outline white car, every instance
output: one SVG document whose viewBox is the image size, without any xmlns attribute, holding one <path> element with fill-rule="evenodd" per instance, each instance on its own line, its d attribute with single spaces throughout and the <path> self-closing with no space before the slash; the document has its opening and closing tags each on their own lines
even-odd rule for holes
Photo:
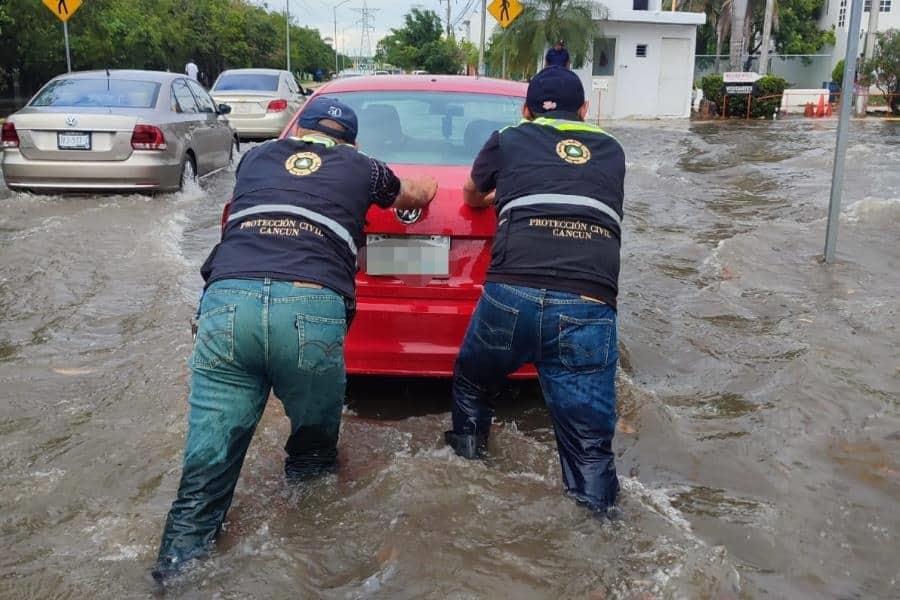
<svg viewBox="0 0 900 600">
<path fill-rule="evenodd" d="M 264 139 L 277 137 L 303 104 L 310 92 L 304 91 L 289 71 L 272 69 L 233 69 L 222 72 L 216 80 L 210 91 L 217 103 L 226 104 L 232 108 L 228 118 L 231 125 L 238 133 L 241 139 Z"/>
</svg>

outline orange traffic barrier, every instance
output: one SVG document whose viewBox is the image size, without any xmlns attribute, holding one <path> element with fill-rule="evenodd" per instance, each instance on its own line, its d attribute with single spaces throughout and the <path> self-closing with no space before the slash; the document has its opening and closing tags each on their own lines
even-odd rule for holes
<svg viewBox="0 0 900 600">
<path fill-rule="evenodd" d="M 815 107 L 813 103 L 809 102 L 804 105 L 804 117 L 815 117 Z"/>
<path fill-rule="evenodd" d="M 815 115 L 817 117 L 825 117 L 825 102 L 824 95 L 820 95 Z"/>
</svg>

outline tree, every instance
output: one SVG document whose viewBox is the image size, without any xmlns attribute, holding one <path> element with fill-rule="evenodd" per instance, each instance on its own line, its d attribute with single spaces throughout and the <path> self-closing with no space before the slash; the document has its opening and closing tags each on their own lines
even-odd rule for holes
<svg viewBox="0 0 900 600">
<path fill-rule="evenodd" d="M 714 52 L 716 56 L 720 55 L 725 41 L 735 41 L 730 46 L 731 69 L 742 70 L 749 67 L 740 57 L 752 56 L 761 49 L 766 0 L 706 0 L 704 6 L 710 25 L 702 28 L 698 38 L 709 41 L 713 36 L 703 31 L 705 27 L 711 27 L 715 32 L 715 47 L 702 48 L 704 52 Z M 783 54 L 814 54 L 827 45 L 836 43 L 834 30 L 820 30 L 816 25 L 826 0 L 776 0 L 772 25 L 774 34 L 772 38 L 776 51 Z M 720 70 L 716 59 L 716 71 Z"/>
<path fill-rule="evenodd" d="M 582 66 L 592 46 L 593 40 L 599 33 L 594 20 L 596 13 L 605 17 L 605 7 L 592 0 L 523 0 L 523 13 L 507 28 L 496 34 L 492 39 L 491 66 L 497 72 L 505 48 L 509 71 L 527 76 L 533 74 L 543 63 L 543 54 L 546 48 L 559 39 L 564 39 L 571 55 L 573 67 L 578 68 Z"/>
<path fill-rule="evenodd" d="M 89 0 L 68 23 L 72 53 L 73 69 L 128 68 L 180 71 L 191 58 L 212 81 L 223 69 L 239 67 L 283 67 L 286 58 L 284 43 L 285 22 L 283 13 L 273 12 L 249 0 Z M 0 0 L 0 94 L 12 92 L 14 97 L 29 96 L 49 79 L 65 71 L 65 57 L 61 23 L 35 0 Z M 306 72 L 318 68 L 329 71 L 334 68 L 334 50 L 324 43 L 317 31 L 292 24 L 291 62 Z"/>
<path fill-rule="evenodd" d="M 872 58 L 864 61 L 860 68 L 860 81 L 865 85 L 874 85 L 882 92 L 890 107 L 893 115 L 900 115 L 900 30 L 893 29 L 877 34 L 876 46 Z"/>
<path fill-rule="evenodd" d="M 443 28 L 440 17 L 434 11 L 414 8 L 404 16 L 404 26 L 398 29 L 392 29 L 390 34 L 378 42 L 376 59 L 381 62 L 386 62 L 408 71 L 417 70 L 425 70 L 431 73 L 455 74 L 459 72 L 466 60 L 465 50 L 452 38 L 442 38 Z"/>
</svg>

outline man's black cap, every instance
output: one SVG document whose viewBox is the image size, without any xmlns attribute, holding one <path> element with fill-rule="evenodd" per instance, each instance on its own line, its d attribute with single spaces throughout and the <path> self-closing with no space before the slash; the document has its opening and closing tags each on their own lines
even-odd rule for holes
<svg viewBox="0 0 900 600">
<path fill-rule="evenodd" d="M 339 100 L 325 96 L 319 96 L 307 102 L 299 118 L 299 124 L 302 128 L 321 132 L 348 143 L 355 143 L 358 131 L 358 119 L 352 108 Z M 343 131 L 318 123 L 327 119 L 335 122 L 343 126 Z"/>
<path fill-rule="evenodd" d="M 527 89 L 526 104 L 534 114 L 554 112 L 576 113 L 585 102 L 584 90 L 580 78 L 572 71 L 562 66 L 550 66 L 542 70 L 532 78 Z"/>
</svg>

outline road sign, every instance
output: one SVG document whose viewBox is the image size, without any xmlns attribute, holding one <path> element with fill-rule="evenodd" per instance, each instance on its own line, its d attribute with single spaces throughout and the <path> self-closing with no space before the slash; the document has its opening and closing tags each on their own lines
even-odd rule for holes
<svg viewBox="0 0 900 600">
<path fill-rule="evenodd" d="M 80 7 L 82 3 L 82 0 L 43 0 L 44 5 L 56 16 L 63 22 L 66 23 L 69 19 Z"/>
<path fill-rule="evenodd" d="M 523 11 L 523 6 L 519 0 L 494 0 L 487 8 L 488 12 L 494 17 L 503 28 L 507 28 Z"/>
</svg>

